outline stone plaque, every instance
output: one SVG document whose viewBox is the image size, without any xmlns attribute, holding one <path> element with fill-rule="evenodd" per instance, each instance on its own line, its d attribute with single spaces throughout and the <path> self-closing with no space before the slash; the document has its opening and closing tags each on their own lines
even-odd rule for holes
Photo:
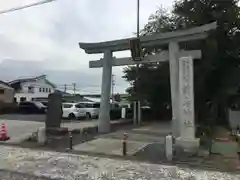
<svg viewBox="0 0 240 180">
<path fill-rule="evenodd" d="M 192 57 L 181 57 L 179 61 L 179 88 L 180 94 L 179 98 L 180 112 L 181 134 L 181 137 L 186 138 L 193 138 L 195 137 L 194 132 L 194 94 L 193 73 L 193 61 Z"/>
</svg>

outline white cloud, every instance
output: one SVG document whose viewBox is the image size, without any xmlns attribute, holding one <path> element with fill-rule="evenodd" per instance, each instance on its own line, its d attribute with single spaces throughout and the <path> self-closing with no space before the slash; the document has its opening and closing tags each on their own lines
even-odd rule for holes
<svg viewBox="0 0 240 180">
<path fill-rule="evenodd" d="M 90 74 L 94 74 L 97 78 L 101 77 L 101 70 L 88 69 L 88 61 L 92 59 L 97 59 L 102 55 L 88 55 L 78 48 L 78 42 L 93 42 L 110 40 L 129 37 L 136 31 L 136 0 L 63 0 L 59 0 L 54 2 L 37 7 L 27 9 L 6 14 L 0 15 L 0 59 L 28 60 L 33 61 L 42 61 L 42 69 L 70 69 L 80 71 L 85 71 Z M 172 5 L 172 0 L 141 0 L 140 19 L 141 28 L 146 23 L 150 14 L 155 12 L 158 7 L 162 6 L 168 8 Z M 0 3 L 0 10 L 36 2 L 39 0 L 8 0 Z M 114 68 L 114 72 L 117 76 L 117 81 L 121 82 L 118 89 L 124 89 L 126 86 L 121 79 L 121 68 Z M 129 55 L 128 51 L 124 53 L 120 52 L 115 56 L 124 56 Z"/>
</svg>

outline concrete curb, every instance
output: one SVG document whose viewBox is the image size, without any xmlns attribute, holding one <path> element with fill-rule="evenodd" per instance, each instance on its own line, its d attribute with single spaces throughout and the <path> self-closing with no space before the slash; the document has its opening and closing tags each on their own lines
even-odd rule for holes
<svg viewBox="0 0 240 180">
<path fill-rule="evenodd" d="M 81 135 L 88 134 L 94 134 L 98 133 L 98 125 L 93 125 L 95 126 L 84 127 L 80 129 L 75 129 L 71 130 L 72 134 L 83 134 Z M 132 123 L 134 121 L 130 120 L 121 120 L 119 121 L 111 121 L 111 128 L 115 128 L 120 125 L 127 125 Z"/>
</svg>

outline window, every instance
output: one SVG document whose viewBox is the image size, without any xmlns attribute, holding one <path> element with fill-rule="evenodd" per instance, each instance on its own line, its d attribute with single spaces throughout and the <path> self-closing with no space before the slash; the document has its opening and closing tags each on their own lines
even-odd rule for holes
<svg viewBox="0 0 240 180">
<path fill-rule="evenodd" d="M 87 103 L 85 105 L 86 108 L 92 108 L 93 106 L 93 104 Z"/>
<path fill-rule="evenodd" d="M 19 103 L 20 106 L 32 106 L 34 104 L 30 102 L 23 102 L 25 101 Z"/>
<path fill-rule="evenodd" d="M 49 88 L 49 93 L 51 93 L 51 88 Z"/>
<path fill-rule="evenodd" d="M 42 88 L 39 88 L 39 92 L 42 92 Z"/>
<path fill-rule="evenodd" d="M 94 103 L 93 106 L 93 108 L 100 108 L 100 103 Z"/>
<path fill-rule="evenodd" d="M 82 108 L 86 107 L 86 104 L 82 103 L 78 103 L 78 106 L 79 104 Z"/>
<path fill-rule="evenodd" d="M 83 108 L 85 107 L 81 104 L 78 104 L 74 106 L 77 108 Z"/>
<path fill-rule="evenodd" d="M 4 89 L 0 89 L 0 94 L 4 94 Z"/>
<path fill-rule="evenodd" d="M 31 86 L 29 86 L 28 89 L 28 93 L 34 93 L 34 88 Z"/>
<path fill-rule="evenodd" d="M 45 88 L 42 88 L 42 92 L 45 92 Z"/>
<path fill-rule="evenodd" d="M 63 108 L 69 108 L 73 107 L 73 104 L 63 104 Z"/>
<path fill-rule="evenodd" d="M 22 102 L 26 101 L 26 97 L 20 97 L 20 102 Z"/>
</svg>

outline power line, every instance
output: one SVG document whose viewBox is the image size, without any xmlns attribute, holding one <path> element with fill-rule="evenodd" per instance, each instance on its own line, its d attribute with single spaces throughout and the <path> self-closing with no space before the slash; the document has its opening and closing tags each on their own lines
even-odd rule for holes
<svg viewBox="0 0 240 180">
<path fill-rule="evenodd" d="M 45 0 L 43 1 L 42 1 L 35 3 L 30 4 L 18 7 L 9 9 L 8 10 L 4 10 L 0 11 L 0 15 L 1 14 L 9 13 L 14 11 L 21 10 L 35 6 L 41 5 L 55 1 L 57 0 Z"/>
</svg>

